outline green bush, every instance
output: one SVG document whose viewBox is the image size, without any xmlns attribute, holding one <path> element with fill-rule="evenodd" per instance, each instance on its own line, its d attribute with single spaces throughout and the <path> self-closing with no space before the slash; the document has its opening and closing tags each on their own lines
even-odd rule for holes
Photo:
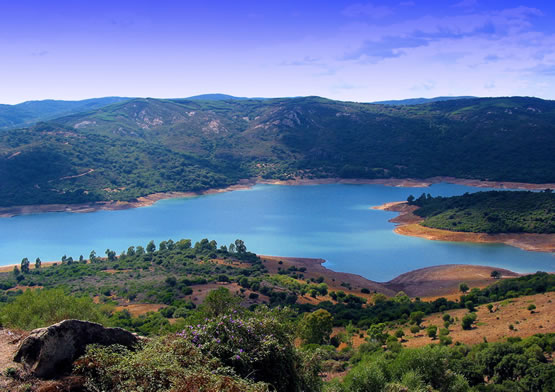
<svg viewBox="0 0 555 392">
<path fill-rule="evenodd" d="M 318 376 L 319 372 L 317 357 L 318 353 L 297 351 L 293 343 L 294 335 L 294 329 L 290 323 L 291 313 L 278 308 L 271 310 L 261 307 L 254 312 L 246 312 L 242 315 L 237 313 L 215 317 L 195 326 L 191 325 L 177 335 L 193 344 L 205 355 L 216 358 L 225 366 L 232 368 L 239 376 L 246 377 L 273 385 L 277 391 L 290 391 L 301 390 L 309 392 L 319 390 L 321 382 Z"/>
<path fill-rule="evenodd" d="M 114 345 L 107 347 L 89 346 L 86 354 L 76 362 L 76 373 L 85 377 L 87 390 L 95 391 L 144 392 L 197 391 L 230 391 L 263 392 L 268 391 L 268 387 L 262 383 L 257 383 L 241 378 L 230 368 L 225 366 L 217 359 L 205 354 L 188 340 L 171 335 L 150 340 L 143 347 L 133 352 L 121 346 Z"/>
<path fill-rule="evenodd" d="M 469 313 L 465 315 L 462 320 L 462 329 L 466 330 L 470 330 L 472 328 L 472 324 L 476 321 L 477 317 L 475 313 Z"/>
<path fill-rule="evenodd" d="M 65 294 L 63 290 L 59 289 L 53 289 L 49 290 L 28 290 L 18 297 L 11 303 L 4 305 L 0 310 L 0 317 L 2 324 L 14 328 L 18 328 L 28 330 L 47 326 L 61 321 L 67 319 L 77 319 L 103 323 L 107 323 L 107 317 L 111 309 L 109 306 L 96 304 L 88 297 L 76 297 Z"/>
</svg>

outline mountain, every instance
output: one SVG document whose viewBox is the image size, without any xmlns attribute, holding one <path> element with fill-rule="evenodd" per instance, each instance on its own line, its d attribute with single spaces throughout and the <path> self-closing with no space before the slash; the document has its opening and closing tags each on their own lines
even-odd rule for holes
<svg viewBox="0 0 555 392">
<path fill-rule="evenodd" d="M 397 106 L 335 101 L 317 97 L 256 100 L 131 99 L 88 112 L 61 117 L 23 130 L 4 131 L 0 135 L 0 177 L 4 180 L 0 192 L 0 205 L 82 202 L 100 200 L 128 200 L 155 192 L 201 190 L 235 183 L 238 179 L 256 176 L 282 179 L 303 177 L 382 178 L 423 178 L 436 176 L 546 183 L 555 181 L 555 102 L 526 97 L 476 98 L 434 102 L 426 104 Z"/>
<path fill-rule="evenodd" d="M 395 100 L 381 101 L 371 102 L 375 104 L 396 105 L 415 105 L 435 102 L 451 100 L 468 99 L 477 98 L 472 96 L 443 96 L 445 97 L 425 98 L 413 98 L 401 100 Z"/>
<path fill-rule="evenodd" d="M 65 115 L 80 112 L 84 112 L 97 109 L 111 104 L 130 99 L 121 97 L 105 97 L 75 101 L 51 100 L 29 101 L 14 105 L 0 105 L 0 129 L 12 128 L 24 126 L 40 121 L 44 121 Z"/>
<path fill-rule="evenodd" d="M 245 100 L 254 99 L 259 100 L 266 99 L 268 98 L 256 98 L 238 97 L 225 94 L 221 94 L 215 93 L 217 94 L 205 94 L 193 96 L 186 98 L 188 100 L 210 100 L 212 101 L 217 100 L 215 101 L 224 100 Z"/>
</svg>

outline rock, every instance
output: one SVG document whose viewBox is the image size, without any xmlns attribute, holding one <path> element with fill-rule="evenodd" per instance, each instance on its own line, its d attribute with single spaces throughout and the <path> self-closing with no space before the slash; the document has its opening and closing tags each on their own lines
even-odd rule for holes
<svg viewBox="0 0 555 392">
<path fill-rule="evenodd" d="M 107 328 L 99 324 L 80 320 L 66 320 L 48 327 L 33 330 L 29 336 L 22 341 L 13 360 L 22 363 L 26 369 L 38 377 L 45 379 L 54 378 L 71 369 L 72 362 L 85 353 L 86 345 L 95 344 L 105 345 L 118 344 L 128 347 L 134 346 L 140 340 L 133 334 L 120 328 Z"/>
</svg>

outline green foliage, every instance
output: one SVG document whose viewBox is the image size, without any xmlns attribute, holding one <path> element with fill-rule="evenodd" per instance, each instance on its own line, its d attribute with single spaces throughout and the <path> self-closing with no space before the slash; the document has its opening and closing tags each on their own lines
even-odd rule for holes
<svg viewBox="0 0 555 392">
<path fill-rule="evenodd" d="M 429 227 L 454 231 L 496 233 L 508 232 L 515 233 L 555 233 L 555 194 L 550 191 L 540 192 L 521 191 L 517 192 L 509 191 L 491 191 L 485 192 L 467 193 L 461 196 L 428 198 L 422 197 L 417 199 L 412 203 L 421 207 L 414 213 L 425 218 L 423 225 Z M 502 275 L 497 271 L 492 271 L 492 277 L 498 279 Z"/>
<path fill-rule="evenodd" d="M 469 286 L 465 283 L 464 282 L 459 285 L 459 289 L 462 293 L 466 293 L 469 289 Z"/>
<path fill-rule="evenodd" d="M 333 323 L 333 317 L 329 312 L 323 309 L 319 309 L 311 313 L 305 313 L 299 325 L 299 334 L 300 336 L 306 344 L 324 344 L 328 342 L 332 331 Z"/>
<path fill-rule="evenodd" d="M 320 389 L 321 384 L 318 377 L 318 367 L 315 353 L 307 353 L 303 356 L 295 348 L 293 343 L 294 333 L 290 320 L 292 316 L 288 310 L 260 308 L 253 312 L 246 312 L 242 314 L 234 313 L 209 319 L 201 324 L 190 326 L 177 335 L 186 341 L 190 341 L 203 353 L 211 357 L 215 357 L 225 365 L 231 367 L 240 376 L 267 383 L 275 387 L 277 391 L 315 391 Z"/>
<path fill-rule="evenodd" d="M 477 317 L 475 313 L 468 313 L 462 318 L 461 325 L 463 330 L 469 330 L 471 329 L 474 322 L 476 321 Z"/>
<path fill-rule="evenodd" d="M 3 131 L 0 135 L 0 175 L 4 185 L 0 190 L 0 205 L 92 202 L 102 200 L 131 200 L 150 193 L 176 191 L 197 191 L 230 185 L 242 178 L 254 177 L 288 179 L 296 176 L 362 178 L 451 176 L 469 178 L 539 182 L 552 182 L 555 168 L 551 153 L 555 149 L 552 131 L 555 115 L 555 105 L 550 101 L 524 97 L 468 99 L 413 106 L 390 106 L 333 101 L 315 97 L 263 100 L 207 101 L 134 99 L 85 113 L 76 114 L 37 124 L 28 129 Z M 538 220 L 533 227 L 542 226 Z"/>
<path fill-rule="evenodd" d="M 54 289 L 50 290 L 28 290 L 18 297 L 11 303 L 5 305 L 0 308 L 0 317 L 2 324 L 14 328 L 29 330 L 50 325 L 66 319 L 78 319 L 104 323 L 107 321 L 107 315 L 110 310 L 106 306 L 102 307 L 96 304 L 88 297 L 76 297 L 67 295 L 60 289 Z"/>
<path fill-rule="evenodd" d="M 162 338 L 152 339 L 135 351 L 131 351 L 123 347 L 115 345 L 107 347 L 89 346 L 87 352 L 76 364 L 76 372 L 86 378 L 86 388 L 93 391 L 150 392 L 193 391 L 198 390 L 214 392 L 225 390 L 230 391 L 263 392 L 268 391 L 268 386 L 261 383 L 255 383 L 239 376 L 229 367 L 224 365 L 218 359 L 204 353 L 187 340 L 170 335 Z"/>
<path fill-rule="evenodd" d="M 429 325 L 426 330 L 428 337 L 430 337 L 432 340 L 436 338 L 437 334 L 438 327 L 434 325 Z"/>
<path fill-rule="evenodd" d="M 229 313 L 237 309 L 241 299 L 231 294 L 229 290 L 222 287 L 215 290 L 210 291 L 206 297 L 203 303 L 203 308 L 205 312 L 209 317 L 213 317 Z"/>
</svg>

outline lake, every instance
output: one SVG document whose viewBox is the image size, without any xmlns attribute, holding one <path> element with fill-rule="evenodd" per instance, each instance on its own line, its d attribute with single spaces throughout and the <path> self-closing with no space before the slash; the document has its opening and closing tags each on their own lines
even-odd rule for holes
<svg viewBox="0 0 555 392">
<path fill-rule="evenodd" d="M 423 192 L 443 196 L 458 195 L 488 189 L 449 184 L 436 184 L 426 188 L 406 188 L 377 185 L 355 185 L 333 184 L 299 186 L 257 185 L 250 189 L 182 199 L 163 200 L 149 207 L 117 211 L 101 211 L 90 213 L 48 213 L 0 219 L 0 265 L 19 263 L 24 256 L 33 261 L 39 256 L 43 261 L 58 260 L 65 254 L 76 259 L 82 254 L 87 258 L 91 250 L 102 256 L 107 248 L 116 250 L 118 254 L 132 245 L 146 245 L 151 239 L 158 243 L 162 240 L 188 238 L 197 241 L 203 238 L 215 239 L 219 245 L 228 244 L 238 238 L 244 240 L 249 250 L 260 254 L 320 258 L 327 260 L 324 266 L 338 271 L 355 273 L 376 281 L 387 281 L 404 272 L 423 267 L 442 264 L 476 264 L 507 268 L 516 272 L 555 271 L 555 257 L 551 254 L 525 251 L 505 245 L 442 242 L 398 235 L 393 232 L 394 224 L 387 222 L 397 213 L 369 209 L 386 202 L 404 200 L 411 194 L 418 196 Z"/>
</svg>

